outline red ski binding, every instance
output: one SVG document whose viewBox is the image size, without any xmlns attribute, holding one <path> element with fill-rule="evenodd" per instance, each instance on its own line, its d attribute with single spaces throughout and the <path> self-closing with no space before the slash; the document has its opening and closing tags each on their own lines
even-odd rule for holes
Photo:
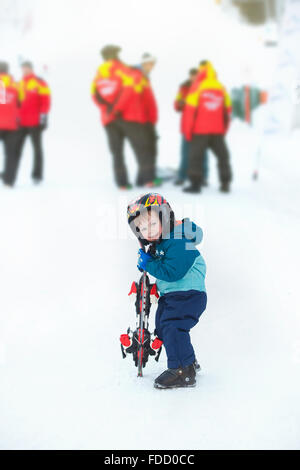
<svg viewBox="0 0 300 470">
<path fill-rule="evenodd" d="M 160 295 L 158 294 L 156 284 L 150 284 L 148 276 L 145 271 L 140 279 L 139 283 L 133 282 L 129 294 L 130 298 L 134 300 L 136 309 L 136 330 L 132 332 L 129 327 L 126 334 L 120 335 L 121 349 L 123 358 L 126 358 L 128 353 L 132 354 L 135 365 L 138 369 L 138 376 L 142 376 L 142 370 L 145 366 L 148 360 L 149 356 L 155 356 L 156 361 L 158 361 L 162 348 L 162 341 L 156 337 L 152 339 L 152 336 L 148 329 L 150 309 L 152 303 L 157 303 Z"/>
</svg>

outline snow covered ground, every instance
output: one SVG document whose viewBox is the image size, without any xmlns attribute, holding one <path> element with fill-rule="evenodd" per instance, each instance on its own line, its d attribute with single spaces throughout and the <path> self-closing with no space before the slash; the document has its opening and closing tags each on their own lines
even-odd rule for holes
<svg viewBox="0 0 300 470">
<path fill-rule="evenodd" d="M 112 182 L 111 161 L 95 108 L 88 97 L 89 84 L 97 64 L 97 51 L 104 41 L 122 42 L 131 62 L 153 42 L 160 59 L 152 78 L 161 109 L 159 165 L 177 166 L 179 142 L 177 115 L 172 111 L 172 100 L 178 84 L 195 59 L 209 57 L 216 61 L 222 79 L 237 78 L 243 49 L 254 39 L 242 34 L 238 46 L 235 35 L 222 35 L 224 50 L 214 43 L 189 44 L 186 34 L 198 34 L 199 18 L 191 13 L 198 2 L 191 1 L 191 8 L 183 9 L 175 2 L 166 26 L 159 1 L 145 18 L 134 0 L 127 3 L 135 29 L 124 29 L 125 5 L 113 32 L 110 23 L 100 25 L 97 41 L 96 26 L 102 12 L 100 2 L 89 1 L 82 20 L 78 12 L 80 2 L 71 2 L 77 8 L 64 38 L 63 14 L 70 6 L 70 0 L 62 5 L 53 36 L 52 2 L 41 2 L 44 18 L 24 45 L 38 57 L 43 51 L 50 65 L 49 79 L 54 96 L 50 127 L 45 135 L 46 181 L 41 187 L 33 187 L 30 182 L 31 148 L 26 146 L 17 186 L 13 191 L 0 187 L 0 275 L 1 297 L 0 330 L 0 449 L 7 449 L 217 449 L 300 449 L 300 331 L 298 282 L 300 218 L 299 171 L 299 135 L 265 138 L 262 145 L 259 181 L 251 180 L 260 140 L 258 134 L 242 123 L 234 122 L 228 135 L 234 171 L 233 192 L 227 196 L 218 193 L 214 158 L 210 158 L 211 170 L 210 187 L 197 197 L 184 194 L 168 182 L 161 190 L 179 216 L 191 217 L 204 228 L 204 240 L 201 249 L 207 263 L 208 308 L 191 335 L 202 369 L 196 389 L 165 391 L 153 390 L 153 380 L 167 366 L 164 352 L 159 363 L 150 360 L 143 378 L 137 378 L 132 359 L 122 360 L 118 336 L 135 323 L 135 312 L 127 297 L 131 282 L 140 276 L 136 268 L 137 243 L 130 235 L 126 220 L 126 203 L 142 191 L 134 189 L 127 193 L 117 192 Z M 208 8 L 208 21 L 203 23 L 198 36 L 204 41 L 211 30 L 209 22 L 214 19 L 218 30 L 224 22 L 224 34 L 229 23 Z M 136 167 L 131 151 L 127 148 L 128 164 L 133 179 Z M 267 57 L 254 53 L 258 65 Z M 87 22 L 90 26 L 83 34 L 81 29 Z M 173 47 L 184 42 L 190 47 Z M 136 37 L 142 39 L 137 48 Z M 154 310 L 150 320 L 153 328 Z"/>
<path fill-rule="evenodd" d="M 18 186 L 14 191 L 1 189 L 0 207 L 1 221 L 1 256 L 0 397 L 0 448 L 9 448 L 189 449 L 238 448 L 300 448 L 300 350 L 298 284 L 300 216 L 299 199 L 291 201 L 287 196 L 293 193 L 291 180 L 288 188 L 275 171 L 263 169 L 258 183 L 251 180 L 254 146 L 251 131 L 235 122 L 229 135 L 232 151 L 235 180 L 232 195 L 218 194 L 214 160 L 211 156 L 211 186 L 199 197 L 184 195 L 169 183 L 161 190 L 179 214 L 193 217 L 204 229 L 203 253 L 208 265 L 207 285 L 209 302 L 207 310 L 191 334 L 202 369 L 196 389 L 169 391 L 153 390 L 153 380 L 166 366 L 166 357 L 162 354 L 160 363 L 149 361 L 143 378 L 138 378 L 131 358 L 122 361 L 118 335 L 134 324 L 135 312 L 127 297 L 130 285 L 139 275 L 136 266 L 137 244 L 127 230 L 125 213 L 126 201 L 140 193 L 133 189 L 126 195 L 115 190 L 111 180 L 110 160 L 103 135 L 89 146 L 89 164 L 81 165 L 82 151 L 79 141 L 70 155 L 62 161 L 62 142 L 52 137 L 49 130 L 47 153 L 47 180 L 42 187 L 32 187 L 28 177 L 31 161 L 29 144 L 26 151 Z M 177 152 L 175 137 L 170 147 L 173 153 Z"/>
</svg>

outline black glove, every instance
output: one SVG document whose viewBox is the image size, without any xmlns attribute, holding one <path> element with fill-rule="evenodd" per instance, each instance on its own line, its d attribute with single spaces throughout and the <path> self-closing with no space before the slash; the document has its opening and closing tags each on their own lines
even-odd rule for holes
<svg viewBox="0 0 300 470">
<path fill-rule="evenodd" d="M 42 113 L 41 115 L 40 113 L 40 124 L 39 126 L 41 130 L 45 130 L 47 128 L 48 124 L 48 118 L 47 114 Z"/>
<path fill-rule="evenodd" d="M 122 117 L 122 115 L 120 111 L 115 111 L 113 107 L 113 104 L 109 104 L 106 109 L 107 115 L 108 117 L 112 117 L 113 119 L 117 119 Z"/>
<path fill-rule="evenodd" d="M 99 104 L 106 105 L 108 106 L 109 104 L 100 94 L 98 91 L 99 90 L 96 90 L 94 95 L 96 100 Z"/>
</svg>

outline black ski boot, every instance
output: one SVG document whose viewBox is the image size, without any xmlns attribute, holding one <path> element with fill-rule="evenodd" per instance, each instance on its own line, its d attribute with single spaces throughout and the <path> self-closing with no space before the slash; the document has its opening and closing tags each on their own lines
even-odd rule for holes
<svg viewBox="0 0 300 470">
<path fill-rule="evenodd" d="M 229 183 L 222 183 L 220 187 L 220 192 L 227 193 L 231 192 L 230 191 L 230 187 Z"/>
<path fill-rule="evenodd" d="M 184 188 L 183 191 L 183 192 L 195 194 L 197 193 L 201 193 L 201 186 L 197 184 L 192 184 L 189 186 Z"/>
<path fill-rule="evenodd" d="M 200 365 L 197 360 L 196 358 L 193 364 L 193 365 L 195 369 L 196 373 L 201 371 L 201 369 Z"/>
<path fill-rule="evenodd" d="M 194 387 L 196 384 L 196 374 L 194 364 L 192 364 L 184 368 L 172 369 L 168 369 L 162 373 L 159 377 L 155 378 L 154 387 L 160 389 L 176 388 L 187 387 Z"/>
</svg>

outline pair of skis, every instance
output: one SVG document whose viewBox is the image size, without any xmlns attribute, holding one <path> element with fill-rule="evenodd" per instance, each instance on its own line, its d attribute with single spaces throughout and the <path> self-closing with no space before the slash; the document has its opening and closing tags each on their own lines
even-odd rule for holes
<svg viewBox="0 0 300 470">
<path fill-rule="evenodd" d="M 145 270 L 143 273 L 138 283 L 133 282 L 128 296 L 135 296 L 136 318 L 136 330 L 132 332 L 129 326 L 126 334 L 121 335 L 120 339 L 121 343 L 121 349 L 123 358 L 126 358 L 128 353 L 132 353 L 135 365 L 138 369 L 138 376 L 143 377 L 143 370 L 148 360 L 149 356 L 155 356 L 155 360 L 158 361 L 162 350 L 162 341 L 154 337 L 152 340 L 152 336 L 148 329 L 149 325 L 149 317 L 151 304 L 157 302 L 159 297 L 157 291 L 156 284 L 150 284 L 149 278 Z"/>
</svg>

